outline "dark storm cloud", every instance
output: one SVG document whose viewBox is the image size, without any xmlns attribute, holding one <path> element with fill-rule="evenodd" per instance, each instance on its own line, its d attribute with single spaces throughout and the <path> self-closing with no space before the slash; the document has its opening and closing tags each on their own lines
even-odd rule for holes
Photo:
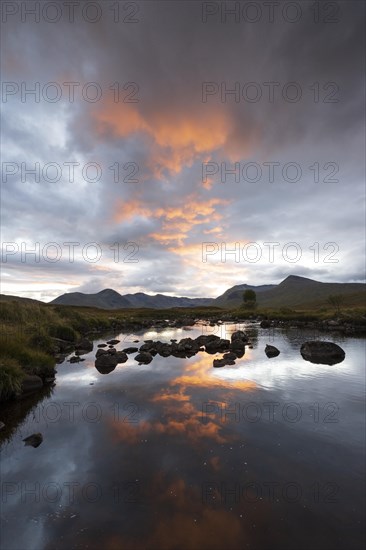
<svg viewBox="0 0 366 550">
<path fill-rule="evenodd" d="M 339 23 L 315 23 L 308 4 L 302 3 L 303 18 L 291 24 L 278 17 L 270 24 L 264 16 L 259 23 L 234 22 L 233 17 L 222 24 L 219 13 L 202 22 L 202 2 L 139 2 L 138 24 L 114 24 L 106 11 L 101 21 L 93 24 L 77 19 L 75 23 L 21 22 L 11 17 L 4 27 L 3 65 L 6 81 L 25 82 L 30 88 L 36 83 L 58 82 L 63 92 L 61 101 L 35 103 L 29 96 L 23 104 L 18 93 L 2 105 L 4 111 L 5 161 L 19 163 L 80 162 L 73 184 L 64 169 L 59 183 L 21 181 L 19 173 L 2 183 L 4 240 L 100 242 L 105 248 L 116 243 L 137 242 L 141 261 L 122 278 L 109 267 L 95 275 L 77 263 L 73 276 L 86 290 L 114 286 L 121 290 L 129 288 L 189 295 L 214 295 L 234 283 L 249 282 L 253 284 L 276 282 L 290 272 L 326 280 L 357 280 L 362 272 L 363 219 L 364 169 L 364 92 L 363 71 L 365 36 L 363 27 L 364 5 L 359 2 L 339 2 Z M 214 265 L 202 264 L 202 242 L 232 245 L 236 243 L 278 241 L 281 247 L 294 240 L 307 252 L 295 266 L 278 259 L 278 265 L 222 262 L 218 254 Z M 258 164 L 263 173 L 259 182 L 236 181 L 230 174 L 222 183 L 220 170 L 205 185 L 202 181 L 202 163 L 210 161 L 233 168 L 234 162 Z M 206 81 L 232 89 L 238 81 L 241 93 L 251 81 L 263 94 L 257 103 L 230 95 L 222 99 L 219 91 L 202 102 L 202 86 Z M 315 264 L 308 251 L 315 241 L 322 247 L 332 241 L 339 247 L 338 264 Z M 135 82 L 137 103 L 114 102 L 111 84 Z M 80 168 L 89 162 L 99 163 L 103 175 L 98 182 L 85 181 Z M 290 161 L 301 166 L 301 178 L 297 183 L 283 181 L 281 169 Z M 86 101 L 80 93 L 87 82 L 97 82 L 103 95 L 96 103 Z M 298 101 L 285 100 L 282 94 L 289 82 L 296 82 L 302 94 Z M 130 171 L 122 167 L 129 161 L 138 167 L 137 182 L 123 181 Z M 274 183 L 269 183 L 265 161 L 279 162 Z M 70 104 L 64 82 L 77 81 L 76 100 Z M 114 182 L 111 167 L 118 161 L 121 167 L 120 182 Z M 274 101 L 268 101 L 268 82 L 276 82 Z M 324 182 L 334 166 L 337 170 L 335 183 Z M 314 165 L 318 161 L 320 183 L 315 182 Z M 45 280 L 55 275 L 44 265 Z M 68 283 L 60 263 L 57 272 Z M 286 88 L 291 99 L 295 88 Z"/>
</svg>

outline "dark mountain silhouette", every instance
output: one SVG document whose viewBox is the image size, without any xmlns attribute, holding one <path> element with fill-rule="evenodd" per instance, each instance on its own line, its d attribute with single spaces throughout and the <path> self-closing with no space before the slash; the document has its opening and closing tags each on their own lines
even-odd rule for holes
<svg viewBox="0 0 366 550">
<path fill-rule="evenodd" d="M 176 297 L 160 294 L 152 296 L 142 293 L 122 295 L 111 289 L 107 289 L 95 294 L 86 294 L 78 292 L 63 294 L 50 303 L 54 304 L 95 307 L 105 309 L 134 308 L 146 308 L 161 309 L 177 307 L 189 307 L 212 306 L 227 308 L 240 306 L 243 302 L 243 294 L 246 289 L 253 289 L 257 295 L 257 302 L 259 306 L 272 308 L 283 307 L 314 307 L 320 304 L 325 304 L 329 295 L 340 294 L 346 297 L 349 305 L 364 305 L 366 285 L 361 283 L 323 283 L 303 277 L 291 275 L 277 285 L 262 285 L 258 286 L 243 284 L 233 286 L 220 296 L 215 299 L 207 298 L 198 298 Z"/>
<path fill-rule="evenodd" d="M 152 296 L 142 293 L 122 295 L 111 289 L 107 289 L 95 294 L 86 294 L 78 292 L 63 294 L 51 302 L 52 304 L 95 307 L 105 309 L 136 308 L 146 308 L 161 309 L 177 307 L 193 307 L 211 305 L 212 299 L 200 298 L 194 299 L 183 297 L 175 297 L 159 294 Z"/>
</svg>

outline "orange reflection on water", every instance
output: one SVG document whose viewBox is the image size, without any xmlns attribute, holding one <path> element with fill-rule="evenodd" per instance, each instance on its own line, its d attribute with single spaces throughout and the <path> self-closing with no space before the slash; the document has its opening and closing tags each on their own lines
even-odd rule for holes
<svg viewBox="0 0 366 550">
<path fill-rule="evenodd" d="M 223 367 L 223 369 L 231 369 L 230 372 L 236 372 L 238 377 L 228 380 L 220 377 L 220 369 L 213 368 L 213 359 L 221 357 L 221 354 L 216 356 L 204 353 L 198 356 L 198 359 L 188 364 L 185 369 L 185 374 L 172 379 L 169 383 L 169 386 L 181 386 L 180 391 L 185 392 L 191 386 L 206 388 L 219 387 L 223 387 L 236 390 L 251 391 L 257 389 L 257 384 L 250 380 L 243 380 L 241 371 L 239 366 L 231 367 Z M 252 350 L 246 349 L 245 355 L 238 360 L 241 362 L 250 361 L 252 354 Z"/>
</svg>

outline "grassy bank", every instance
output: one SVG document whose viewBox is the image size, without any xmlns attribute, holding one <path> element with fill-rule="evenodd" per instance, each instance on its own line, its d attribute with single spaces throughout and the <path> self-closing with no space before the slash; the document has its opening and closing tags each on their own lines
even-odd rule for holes
<svg viewBox="0 0 366 550">
<path fill-rule="evenodd" d="M 60 346 L 71 349 L 82 336 L 106 332 L 129 331 L 151 326 L 153 321 L 175 320 L 204 319 L 215 321 L 220 319 L 237 321 L 251 317 L 259 317 L 288 322 L 319 322 L 337 317 L 341 317 L 355 325 L 366 326 L 366 310 L 357 307 L 345 308 L 339 313 L 330 307 L 325 307 L 297 310 L 286 308 L 271 309 L 265 308 L 258 308 L 254 310 L 246 310 L 242 308 L 227 310 L 215 307 L 177 308 L 163 310 L 147 309 L 104 310 L 95 308 L 51 305 L 36 301 L 5 296 L 0 296 L 0 401 L 18 394 L 25 375 L 34 374 L 44 379 L 53 375 L 55 362 L 55 354 L 60 351 Z"/>
</svg>

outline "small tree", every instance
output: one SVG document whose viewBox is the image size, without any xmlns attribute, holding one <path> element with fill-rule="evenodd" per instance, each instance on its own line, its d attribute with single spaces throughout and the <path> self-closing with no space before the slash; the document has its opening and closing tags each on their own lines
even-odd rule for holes
<svg viewBox="0 0 366 550">
<path fill-rule="evenodd" d="M 256 295 L 255 291 L 251 289 L 247 289 L 243 294 L 243 298 L 244 306 L 247 308 L 255 308 L 256 306 Z"/>
<path fill-rule="evenodd" d="M 332 307 L 334 307 L 338 314 L 340 314 L 341 308 L 344 302 L 344 296 L 342 295 L 329 295 L 327 299 L 327 303 Z"/>
</svg>

